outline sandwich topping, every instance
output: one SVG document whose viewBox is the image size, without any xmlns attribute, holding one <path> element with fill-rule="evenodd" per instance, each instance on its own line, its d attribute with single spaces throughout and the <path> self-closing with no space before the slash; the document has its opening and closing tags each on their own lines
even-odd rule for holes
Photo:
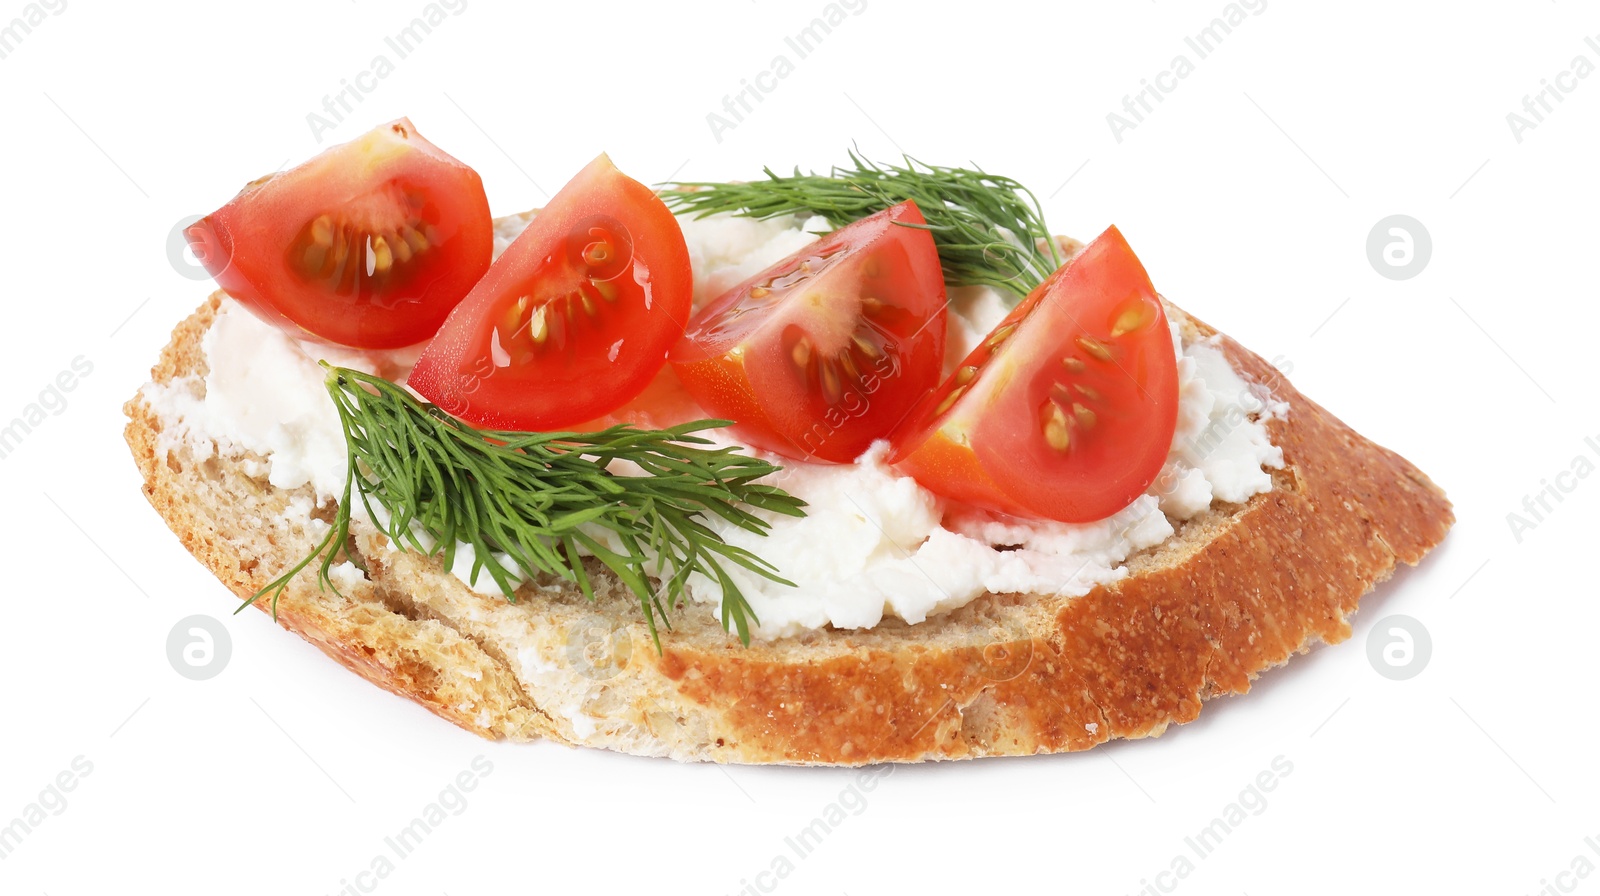
<svg viewBox="0 0 1600 896">
<path fill-rule="evenodd" d="M 1265 423 L 1287 409 L 1236 373 L 1215 339 L 1196 338 L 1161 300 L 1115 227 L 1083 249 L 1051 240 L 1029 195 L 1012 181 L 960 168 L 871 166 L 852 155 L 850 168 L 741 184 L 687 184 L 661 194 L 676 213 L 600 158 L 540 212 L 493 225 L 493 262 L 428 342 L 398 350 L 347 347 L 323 332 L 296 333 L 232 287 L 204 341 L 208 375 L 145 388 L 144 398 L 163 419 L 166 447 L 246 459 L 246 472 L 340 505 L 340 519 L 368 520 L 390 534 L 392 548 L 433 553 L 472 589 L 511 596 L 535 574 L 556 574 L 586 588 L 581 556 L 595 556 L 635 589 L 651 627 L 678 612 L 713 612 L 744 638 L 782 638 L 825 627 L 870 628 L 889 616 L 914 624 L 992 593 L 1075 595 L 1125 576 L 1128 556 L 1166 541 L 1185 520 L 1269 490 L 1283 458 Z"/>
</svg>

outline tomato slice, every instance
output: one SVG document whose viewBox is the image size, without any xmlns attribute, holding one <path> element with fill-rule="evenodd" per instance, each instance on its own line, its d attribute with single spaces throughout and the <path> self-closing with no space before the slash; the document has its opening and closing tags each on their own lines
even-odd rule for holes
<svg viewBox="0 0 1600 896">
<path fill-rule="evenodd" d="M 935 244 L 914 201 L 906 201 L 832 232 L 705 305 L 669 356 L 685 388 L 709 413 L 735 421 L 733 433 L 753 445 L 791 458 L 835 462 L 852 462 L 876 439 L 887 437 L 926 392 L 937 384 L 944 351 L 946 308 L 945 288 Z"/>
<path fill-rule="evenodd" d="M 693 281 L 688 250 L 674 215 L 651 189 L 623 174 L 602 154 L 572 179 L 531 222 L 454 311 L 424 351 L 408 381 L 414 389 L 450 413 L 481 427 L 519 431 L 567 428 L 613 410 L 640 393 L 664 365 L 668 348 L 682 335 L 691 310 Z"/>
<path fill-rule="evenodd" d="M 185 230 L 194 253 L 222 288 L 262 318 L 297 336 L 362 348 L 393 348 L 419 343 L 434 334 L 446 316 L 490 266 L 494 230 L 480 176 L 423 138 L 406 118 L 379 127 L 351 142 L 330 149 L 292 170 L 251 182 L 228 204 Z"/>
<path fill-rule="evenodd" d="M 1164 309 L 1143 267 L 1118 230 L 1113 226 L 1022 301 L 919 407 L 911 423 L 895 439 L 890 462 L 934 492 L 987 509 L 1076 523 L 1103 519 L 1124 508 L 1150 486 L 1169 453 L 1179 408 L 1176 358 Z"/>
</svg>

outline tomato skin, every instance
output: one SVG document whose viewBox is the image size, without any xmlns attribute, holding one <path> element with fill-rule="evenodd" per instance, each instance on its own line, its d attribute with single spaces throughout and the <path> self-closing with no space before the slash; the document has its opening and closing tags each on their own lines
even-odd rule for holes
<svg viewBox="0 0 1600 896">
<path fill-rule="evenodd" d="M 335 146 L 294 169 L 251 182 L 232 201 L 185 230 L 193 252 L 223 289 L 257 315 L 296 337 L 362 348 L 395 348 L 415 344 L 432 336 L 452 308 L 488 268 L 493 246 L 492 218 L 479 175 L 423 138 L 406 118 L 380 126 L 349 143 Z M 329 242 L 325 272 L 307 272 L 308 237 L 319 218 L 333 225 L 323 231 Z M 337 264 L 328 253 L 347 250 L 349 262 Z"/>
<path fill-rule="evenodd" d="M 477 426 L 512 431 L 567 429 L 614 411 L 642 392 L 664 365 L 668 349 L 682 334 L 691 310 L 693 281 L 688 250 L 675 216 L 651 189 L 623 174 L 602 154 L 575 176 L 529 224 L 452 313 L 424 351 L 409 379 L 410 386 L 446 411 Z"/>
<path fill-rule="evenodd" d="M 945 289 L 936 248 L 915 202 L 907 201 L 832 232 L 711 301 L 697 313 L 669 357 L 685 388 L 709 414 L 733 421 L 732 433 L 751 445 L 797 460 L 851 463 L 877 439 L 886 438 L 938 378 L 944 351 L 946 310 Z"/>
<path fill-rule="evenodd" d="M 1176 360 L 1165 311 L 1142 265 L 1114 226 L 1021 302 L 918 408 L 911 423 L 895 436 L 890 462 L 934 492 L 977 507 L 1020 516 L 1081 523 L 1105 519 L 1128 505 L 1149 487 L 1165 463 L 1176 427 L 1178 400 Z"/>
<path fill-rule="evenodd" d="M 943 497 L 984 510 L 989 510 L 1024 518 L 1038 516 L 1021 502 L 1011 499 L 994 481 L 971 448 L 941 431 L 936 431 L 903 458 L 896 456 L 897 448 L 892 444 L 890 462 L 896 470 L 915 479 L 918 484 Z"/>
</svg>

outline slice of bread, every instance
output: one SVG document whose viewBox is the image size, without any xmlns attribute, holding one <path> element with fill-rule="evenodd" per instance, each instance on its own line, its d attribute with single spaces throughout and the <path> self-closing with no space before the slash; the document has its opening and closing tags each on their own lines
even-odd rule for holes
<svg viewBox="0 0 1600 896">
<path fill-rule="evenodd" d="M 1247 691 L 1255 676 L 1320 642 L 1345 640 L 1359 599 L 1403 562 L 1414 565 L 1444 537 L 1454 518 L 1444 493 L 1409 462 L 1357 434 L 1298 392 L 1263 360 L 1224 336 L 1221 349 L 1243 378 L 1268 388 L 1289 410 L 1265 422 L 1286 460 L 1270 490 L 1240 505 L 1217 505 L 1186 523 L 1167 542 L 1131 557 L 1128 578 L 1074 598 L 991 595 L 913 626 L 890 618 L 872 630 L 829 630 L 743 647 L 699 604 L 677 612 L 656 653 L 633 596 L 599 566 L 589 569 L 599 598 L 592 605 L 572 586 L 548 577 L 523 588 L 516 603 L 474 592 L 428 557 L 391 550 L 382 534 L 357 522 L 345 550 L 369 576 L 322 591 L 307 571 L 283 594 L 276 620 L 365 678 L 484 738 L 549 740 L 683 760 L 842 765 L 1082 750 L 1114 738 L 1141 738 L 1195 718 L 1207 697 Z M 163 421 L 137 396 L 126 404 L 126 437 L 145 480 L 145 495 L 188 549 L 240 598 L 246 598 L 313 548 L 334 508 L 316 508 L 311 489 L 279 490 L 259 476 L 260 458 L 214 456 L 162 435 Z M 158 384 L 206 372 L 201 342 L 223 298 L 220 292 L 177 327 L 152 376 Z M 1214 330 L 1174 309 L 1188 340 L 1210 336 Z"/>
</svg>

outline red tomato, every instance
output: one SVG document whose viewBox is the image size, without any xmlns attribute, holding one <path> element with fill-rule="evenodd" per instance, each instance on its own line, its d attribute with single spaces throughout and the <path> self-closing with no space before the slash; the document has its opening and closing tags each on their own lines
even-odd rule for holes
<svg viewBox="0 0 1600 896">
<path fill-rule="evenodd" d="M 519 431 L 568 428 L 616 409 L 641 392 L 664 364 L 668 348 L 683 334 L 692 304 L 692 273 L 684 237 L 672 213 L 651 189 L 624 175 L 602 154 L 571 180 L 532 221 L 453 312 L 422 355 L 408 382 L 414 389 L 450 413 L 481 427 Z"/>
<path fill-rule="evenodd" d="M 296 168 L 250 183 L 227 205 L 186 229 L 193 251 L 222 288 L 261 317 L 294 335 L 363 348 L 392 348 L 415 344 L 433 335 L 447 315 L 488 268 L 492 252 L 492 219 L 479 175 L 423 138 L 406 118 L 379 127 L 352 142 L 332 148 Z"/>
<path fill-rule="evenodd" d="M 891 461 L 931 491 L 987 509 L 1077 523 L 1104 519 L 1125 507 L 1146 490 L 1161 469 L 1172 442 L 1178 407 L 1176 357 L 1163 307 L 1142 265 L 1114 226 L 1027 296 L 919 407 L 911 424 L 895 438 Z"/>
<path fill-rule="evenodd" d="M 906 201 L 827 235 L 709 303 L 697 313 L 670 358 L 685 388 L 709 413 L 734 421 L 733 433 L 751 444 L 796 459 L 849 463 L 877 439 L 886 437 L 923 395 L 937 383 L 944 351 L 946 308 L 945 289 L 935 244 L 914 201 Z"/>
</svg>

